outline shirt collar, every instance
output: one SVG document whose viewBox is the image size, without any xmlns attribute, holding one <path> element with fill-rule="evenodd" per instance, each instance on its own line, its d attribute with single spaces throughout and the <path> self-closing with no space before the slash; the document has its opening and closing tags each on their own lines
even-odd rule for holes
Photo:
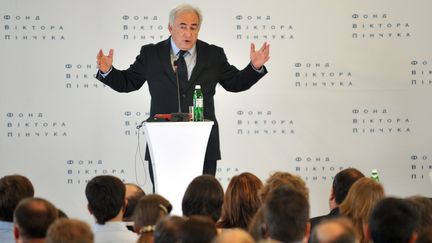
<svg viewBox="0 0 432 243">
<path fill-rule="evenodd" d="M 171 47 L 171 51 L 175 57 L 176 55 L 177 57 L 177 54 L 180 50 L 180 48 L 178 48 L 172 38 L 170 38 Z M 186 51 L 190 54 L 184 54 L 186 55 L 184 56 L 189 55 L 193 56 L 195 54 L 196 50 L 196 44 L 190 49 Z"/>
<path fill-rule="evenodd" d="M 12 222 L 4 221 L 0 221 L 0 229 L 13 229 L 14 223 Z"/>
<path fill-rule="evenodd" d="M 128 230 L 124 222 L 118 221 L 107 221 L 109 222 L 104 222 L 106 223 L 102 225 L 97 223 L 93 225 L 93 230 L 96 231 L 108 231 L 112 230 L 113 231 L 117 230 L 126 231 Z"/>
</svg>

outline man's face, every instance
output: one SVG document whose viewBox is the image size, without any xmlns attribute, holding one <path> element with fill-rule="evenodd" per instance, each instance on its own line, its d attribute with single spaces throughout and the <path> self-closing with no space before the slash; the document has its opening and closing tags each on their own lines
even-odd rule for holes
<svg viewBox="0 0 432 243">
<path fill-rule="evenodd" d="M 169 30 L 173 40 L 177 47 L 184 51 L 191 49 L 195 44 L 197 40 L 199 31 L 199 18 L 195 12 L 184 12 L 182 13 L 178 13 L 175 18 L 173 26 L 169 26 Z"/>
</svg>

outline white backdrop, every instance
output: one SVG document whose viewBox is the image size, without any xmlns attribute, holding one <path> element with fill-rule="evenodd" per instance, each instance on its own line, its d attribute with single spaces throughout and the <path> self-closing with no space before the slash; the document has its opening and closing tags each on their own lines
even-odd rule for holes
<svg viewBox="0 0 432 243">
<path fill-rule="evenodd" d="M 430 27 L 432 2 L 427 0 L 397 1 L 320 0 L 218 1 L 190 1 L 202 9 L 204 16 L 200 39 L 223 47 L 231 63 L 242 69 L 248 62 L 250 41 L 260 47 L 265 40 L 271 44 L 271 58 L 267 66 L 269 73 L 249 91 L 234 94 L 217 87 L 216 108 L 220 125 L 222 157 L 218 167 L 217 177 L 225 187 L 232 176 L 245 171 L 255 173 L 264 181 L 273 171 L 282 170 L 301 175 L 309 187 L 313 216 L 328 212 L 327 200 L 333 175 L 342 168 L 357 167 L 366 174 L 376 167 L 387 194 L 399 196 L 418 194 L 432 196 L 429 175 L 432 167 L 431 130 L 432 115 L 427 106 L 432 103 L 432 31 Z M 150 192 L 150 183 L 142 163 L 135 156 L 138 138 L 135 125 L 146 118 L 149 107 L 149 95 L 146 85 L 137 92 L 120 94 L 104 86 L 92 77 L 96 72 L 95 57 L 99 49 L 115 48 L 115 67 L 127 69 L 144 44 L 158 42 L 168 37 L 168 11 L 181 1 L 108 1 L 0 0 L 0 64 L 2 76 L 0 82 L 0 175 L 19 173 L 29 177 L 35 185 L 37 195 L 48 198 L 72 216 L 88 219 L 84 190 L 86 181 L 99 174 L 113 174 L 128 182 L 137 182 Z M 140 139 L 142 148 L 146 142 L 142 133 Z"/>
</svg>

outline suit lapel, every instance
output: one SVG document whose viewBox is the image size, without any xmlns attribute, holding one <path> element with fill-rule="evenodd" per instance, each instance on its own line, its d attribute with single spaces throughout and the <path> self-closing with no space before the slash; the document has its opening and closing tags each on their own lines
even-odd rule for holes
<svg viewBox="0 0 432 243">
<path fill-rule="evenodd" d="M 170 39 L 168 39 L 161 45 L 158 52 L 161 63 L 162 63 L 164 72 L 166 73 L 170 80 L 170 82 L 171 80 L 175 86 L 176 84 L 176 80 L 175 73 L 172 66 L 171 59 L 171 52 Z"/>
</svg>

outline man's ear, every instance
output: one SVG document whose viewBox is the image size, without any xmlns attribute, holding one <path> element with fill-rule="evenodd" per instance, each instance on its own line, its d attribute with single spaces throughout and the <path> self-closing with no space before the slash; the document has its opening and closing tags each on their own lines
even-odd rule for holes
<svg viewBox="0 0 432 243">
<path fill-rule="evenodd" d="M 268 225 L 266 223 L 262 223 L 260 227 L 261 235 L 263 238 L 264 239 L 270 239 L 271 237 L 271 236 L 268 229 Z"/>
<path fill-rule="evenodd" d="M 91 205 L 87 204 L 87 207 L 90 214 L 93 215 L 93 211 L 90 206 Z"/>
<path fill-rule="evenodd" d="M 309 221 L 306 226 L 305 233 L 304 232 L 303 242 L 308 242 L 309 240 L 311 228 L 311 225 Z"/>
<path fill-rule="evenodd" d="M 335 200 L 335 194 L 334 189 L 332 186 L 330 194 L 330 198 L 328 199 L 332 200 Z"/>
<path fill-rule="evenodd" d="M 13 232 L 15 240 L 19 239 L 19 229 L 17 224 L 15 223 L 13 228 Z"/>
<path fill-rule="evenodd" d="M 413 232 L 409 241 L 409 243 L 415 243 L 418 237 L 418 233 L 417 232 Z"/>
<path fill-rule="evenodd" d="M 127 208 L 128 202 L 129 201 L 125 198 L 123 204 L 123 206 L 122 210 L 123 208 L 123 213 L 125 213 Z"/>
</svg>

